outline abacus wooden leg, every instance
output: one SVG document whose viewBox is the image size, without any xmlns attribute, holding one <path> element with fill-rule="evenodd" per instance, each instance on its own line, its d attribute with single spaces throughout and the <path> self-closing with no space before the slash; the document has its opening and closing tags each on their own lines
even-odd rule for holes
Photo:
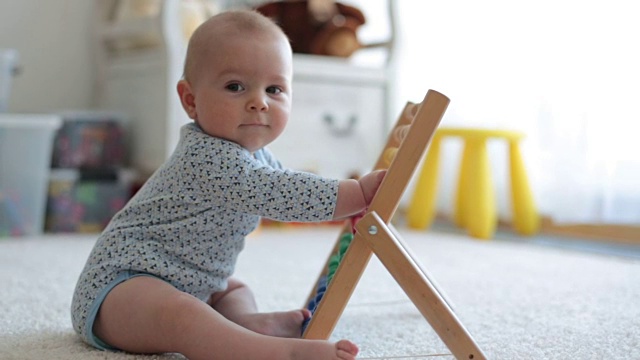
<svg viewBox="0 0 640 360">
<path fill-rule="evenodd" d="M 312 287 L 310 292 L 306 300 L 303 305 L 303 308 L 306 308 L 312 299 L 315 298 L 318 285 L 321 278 L 327 275 L 328 271 L 329 264 L 331 259 L 331 256 L 335 254 L 339 251 L 340 244 L 340 240 L 341 236 L 345 233 L 352 233 L 351 223 L 349 223 L 344 225 L 335 243 L 333 248 L 330 253 L 316 280 Z"/>
<path fill-rule="evenodd" d="M 408 252 L 383 220 L 374 212 L 369 212 L 356 225 L 357 233 L 354 239 L 362 238 L 373 251 L 435 331 L 452 353 L 458 359 L 468 359 L 479 360 L 486 359 L 486 357 L 436 288 L 426 275 L 414 261 Z"/>
<path fill-rule="evenodd" d="M 371 250 L 361 237 L 355 236 L 345 254 L 332 280 L 328 285 L 323 297 L 309 323 L 303 335 L 304 339 L 328 339 L 336 325 L 338 320 L 342 314 L 358 282 L 366 268 L 372 254 Z M 315 316 L 315 314 L 322 314 L 322 316 Z"/>
</svg>

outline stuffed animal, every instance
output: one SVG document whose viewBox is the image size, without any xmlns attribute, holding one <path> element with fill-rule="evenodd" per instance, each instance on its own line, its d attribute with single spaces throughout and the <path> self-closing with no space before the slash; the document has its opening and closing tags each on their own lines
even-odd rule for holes
<svg viewBox="0 0 640 360">
<path fill-rule="evenodd" d="M 357 8 L 332 1 L 322 0 L 291 0 L 289 1 L 280 1 L 267 3 L 256 8 L 257 11 L 273 19 L 284 31 L 288 35 L 294 52 L 299 53 L 345 57 L 351 56 L 354 52 L 362 47 L 357 36 L 357 29 L 366 22 L 362 12 Z"/>
</svg>

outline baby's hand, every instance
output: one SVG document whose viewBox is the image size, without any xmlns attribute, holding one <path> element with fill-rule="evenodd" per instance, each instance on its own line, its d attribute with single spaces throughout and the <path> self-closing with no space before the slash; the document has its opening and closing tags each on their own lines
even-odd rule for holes
<svg viewBox="0 0 640 360">
<path fill-rule="evenodd" d="M 376 193 L 386 173 L 386 170 L 378 170 L 369 173 L 359 179 L 359 183 L 361 187 L 364 197 L 367 206 L 368 206 Z"/>
<path fill-rule="evenodd" d="M 368 207 L 383 179 L 386 173 L 386 170 L 372 172 L 364 176 L 359 180 L 348 179 L 339 181 L 338 195 L 334 212 L 334 219 L 340 219 L 360 213 Z"/>
</svg>

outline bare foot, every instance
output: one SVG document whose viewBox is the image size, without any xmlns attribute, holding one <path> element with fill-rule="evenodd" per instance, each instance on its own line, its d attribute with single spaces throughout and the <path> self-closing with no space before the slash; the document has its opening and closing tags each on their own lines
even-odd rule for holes
<svg viewBox="0 0 640 360">
<path fill-rule="evenodd" d="M 333 344 L 327 341 L 317 340 L 296 340 L 291 349 L 292 350 L 290 359 L 299 360 L 355 360 L 358 352 L 359 351 L 357 346 L 348 340 L 341 340 Z"/>
<path fill-rule="evenodd" d="M 354 360 L 359 350 L 357 346 L 353 343 L 347 340 L 339 340 L 335 345 L 337 350 L 336 354 L 338 359 L 343 360 Z"/>
<path fill-rule="evenodd" d="M 311 316 L 309 310 L 305 309 L 283 312 L 257 313 L 244 315 L 237 323 L 246 328 L 261 334 L 272 336 L 290 338 L 299 338 L 301 335 L 301 328 L 303 321 Z"/>
</svg>

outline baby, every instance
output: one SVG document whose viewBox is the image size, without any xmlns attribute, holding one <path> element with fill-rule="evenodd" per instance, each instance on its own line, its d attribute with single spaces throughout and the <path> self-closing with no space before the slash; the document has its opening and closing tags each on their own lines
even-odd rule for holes
<svg viewBox="0 0 640 360">
<path fill-rule="evenodd" d="M 368 206 L 384 176 L 384 172 L 372 172 L 357 180 L 334 180 L 307 173 L 284 169 L 265 147 L 281 134 L 287 123 L 291 109 L 292 51 L 286 36 L 271 20 L 253 11 L 231 11 L 214 16 L 197 29 L 189 42 L 183 78 L 176 87 L 182 104 L 193 123 L 182 126 L 180 142 L 171 157 L 152 176 L 124 209 L 117 214 L 98 239 L 81 274 L 73 297 L 72 318 L 74 328 L 85 341 L 96 348 L 141 353 L 179 352 L 190 359 L 302 359 L 355 359 L 359 348 L 348 340 L 333 342 L 299 339 L 301 325 L 310 315 L 308 309 L 259 314 L 250 288 L 232 276 L 238 254 L 243 249 L 245 236 L 255 229 L 261 217 L 287 221 L 322 221 L 347 217 L 361 212 Z"/>
</svg>

